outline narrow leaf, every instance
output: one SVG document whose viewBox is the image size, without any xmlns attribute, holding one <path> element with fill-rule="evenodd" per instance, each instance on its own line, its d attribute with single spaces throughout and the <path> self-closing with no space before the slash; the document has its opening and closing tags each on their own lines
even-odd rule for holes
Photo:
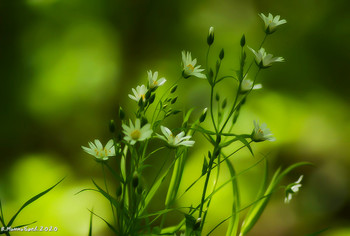
<svg viewBox="0 0 350 236">
<path fill-rule="evenodd" d="M 249 142 L 243 137 L 239 135 L 235 137 L 237 137 L 237 139 L 238 139 L 246 146 L 247 146 L 252 155 L 254 156 L 254 154 Z"/>
<path fill-rule="evenodd" d="M 90 213 L 90 221 L 89 228 L 89 232 L 88 236 L 92 236 L 92 226 L 93 212 L 92 214 L 93 209 Z"/>
<path fill-rule="evenodd" d="M 10 227 L 18 215 L 24 208 L 32 203 L 50 191 L 61 182 L 65 179 L 63 177 L 59 182 L 54 185 L 46 190 L 38 194 L 30 199 L 22 205 L 22 206 L 11 219 L 7 226 Z"/>
<path fill-rule="evenodd" d="M 90 210 L 89 210 L 92 214 L 96 216 L 105 222 L 110 229 L 117 235 L 119 235 L 119 233 L 113 226 L 100 216 L 96 214 Z"/>
<path fill-rule="evenodd" d="M 118 206 L 118 204 L 117 200 L 110 195 L 106 192 L 100 187 L 97 184 L 93 179 L 92 181 L 100 193 L 108 200 L 116 207 Z"/>
</svg>

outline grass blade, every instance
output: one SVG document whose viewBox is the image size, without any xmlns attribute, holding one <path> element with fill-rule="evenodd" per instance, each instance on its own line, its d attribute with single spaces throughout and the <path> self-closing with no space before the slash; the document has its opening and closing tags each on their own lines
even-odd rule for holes
<svg viewBox="0 0 350 236">
<path fill-rule="evenodd" d="M 24 208 L 32 203 L 50 191 L 55 187 L 61 182 L 65 179 L 63 177 L 59 182 L 54 185 L 46 190 L 38 194 L 30 199 L 22 205 L 22 206 L 15 214 L 11 219 L 7 226 L 10 227 L 18 215 Z"/>
<path fill-rule="evenodd" d="M 233 198 L 232 209 L 232 213 L 226 235 L 229 236 L 233 235 L 237 235 L 239 222 L 239 212 L 237 211 L 240 207 L 240 200 L 238 188 L 238 184 L 237 180 L 236 173 L 232 164 L 229 160 L 226 159 L 226 163 L 229 169 L 232 180 L 231 182 L 232 184 Z M 223 222 L 218 225 L 218 226 L 227 220 L 226 218 Z M 215 230 L 215 229 L 216 228 L 212 229 Z"/>
<path fill-rule="evenodd" d="M 93 211 L 89 210 L 92 214 L 96 216 L 105 222 L 110 229 L 117 235 L 119 235 L 119 232 L 109 223 L 103 218 L 100 216 L 94 213 Z"/>
<path fill-rule="evenodd" d="M 90 218 L 89 231 L 88 236 L 92 236 L 92 226 L 93 212 L 92 214 L 93 210 L 92 208 L 92 211 L 90 213 Z"/>
</svg>

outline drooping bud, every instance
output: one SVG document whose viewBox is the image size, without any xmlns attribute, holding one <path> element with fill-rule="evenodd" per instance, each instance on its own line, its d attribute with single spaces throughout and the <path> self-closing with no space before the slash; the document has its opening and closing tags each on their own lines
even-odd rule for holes
<svg viewBox="0 0 350 236">
<path fill-rule="evenodd" d="M 207 42 L 210 47 L 213 43 L 214 41 L 214 27 L 210 27 L 209 30 L 207 38 Z"/>
<path fill-rule="evenodd" d="M 244 47 L 246 42 L 245 37 L 245 35 L 243 34 L 240 41 L 240 46 L 243 47 Z"/>
<path fill-rule="evenodd" d="M 109 131 L 112 133 L 116 132 L 115 131 L 115 124 L 114 120 L 110 120 L 109 125 Z"/>
<path fill-rule="evenodd" d="M 203 111 L 202 115 L 201 115 L 199 120 L 201 124 L 205 119 L 207 114 L 207 109 L 206 107 Z"/>
</svg>

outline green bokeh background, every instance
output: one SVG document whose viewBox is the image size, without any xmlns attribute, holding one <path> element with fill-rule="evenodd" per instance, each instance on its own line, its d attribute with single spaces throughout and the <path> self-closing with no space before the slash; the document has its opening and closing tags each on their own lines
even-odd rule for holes
<svg viewBox="0 0 350 236">
<path fill-rule="evenodd" d="M 132 112 L 136 104 L 127 97 L 131 89 L 147 79 L 146 70 L 157 71 L 169 81 L 168 85 L 177 80 L 181 71 L 181 50 L 190 50 L 202 65 L 205 61 L 207 29 L 211 26 L 215 27 L 215 43 L 212 52 L 212 65 L 221 48 L 225 48 L 224 71 L 229 74 L 238 67 L 239 43 L 241 35 L 245 33 L 248 45 L 256 49 L 263 38 L 262 22 L 257 13 L 279 14 L 289 22 L 268 38 L 264 45 L 267 50 L 275 55 L 284 57 L 286 61 L 262 72 L 258 80 L 265 87 L 251 96 L 238 123 L 237 132 L 250 132 L 254 118 L 266 122 L 276 137 L 277 142 L 253 144 L 257 156 L 253 159 L 245 149 L 232 160 L 238 171 L 248 167 L 264 154 L 268 156 L 272 169 L 299 161 L 312 161 L 316 166 L 297 169 L 287 178 L 285 184 L 296 181 L 300 174 L 304 174 L 303 188 L 288 206 L 283 203 L 283 190 L 278 191 L 250 235 L 305 235 L 330 227 L 321 235 L 332 236 L 350 235 L 350 193 L 349 189 L 350 145 L 349 75 L 346 70 L 350 59 L 350 18 L 348 4 L 346 0 L 238 1 L 220 0 L 216 1 L 102 0 L 0 0 L 0 29 L 1 123 L 0 195 L 7 219 L 28 199 L 66 176 L 65 180 L 53 191 L 23 211 L 16 223 L 28 223 L 38 219 L 37 225 L 58 227 L 59 231 L 51 235 L 86 235 L 88 231 L 89 212 L 87 208 L 94 208 L 99 215 L 109 218 L 108 202 L 93 192 L 73 195 L 83 188 L 92 187 L 91 178 L 101 181 L 101 168 L 84 154 L 80 147 L 96 137 L 105 142 L 109 139 L 108 120 L 117 118 L 117 106 L 122 105 L 127 112 Z M 178 91 L 179 98 L 178 107 L 184 109 L 194 106 L 198 112 L 209 104 L 209 88 L 205 81 L 194 78 L 180 83 Z M 185 171 L 182 192 L 201 172 L 201 161 L 209 145 L 196 135 L 197 142 L 191 153 Z M 214 198 L 206 230 L 210 230 L 218 220 L 227 217 L 231 208 L 230 188 L 222 191 Z M 261 178 L 261 165 L 239 178 L 244 206 L 253 200 Z M 179 204 L 199 203 L 203 182 L 199 182 L 195 188 L 180 200 Z M 108 235 L 109 231 L 103 222 L 95 218 L 94 229 L 95 235 Z M 231 86 L 221 86 L 219 90 L 222 97 L 233 98 Z M 151 209 L 160 209 L 164 194 L 160 194 Z M 213 235 L 224 235 L 227 225 L 223 224 Z M 154 166 L 167 156 L 166 152 L 154 158 Z M 182 216 L 174 214 L 166 223 L 170 225 Z M 228 171 L 224 168 L 219 183 L 228 178 Z M 180 121 L 175 118 L 168 125 L 174 129 Z"/>
</svg>

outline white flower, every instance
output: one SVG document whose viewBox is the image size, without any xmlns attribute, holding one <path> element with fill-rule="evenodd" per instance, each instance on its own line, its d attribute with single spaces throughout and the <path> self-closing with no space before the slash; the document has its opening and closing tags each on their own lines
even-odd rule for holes
<svg viewBox="0 0 350 236">
<path fill-rule="evenodd" d="M 183 74 L 184 78 L 188 78 L 191 76 L 195 76 L 199 78 L 206 79 L 206 75 L 205 75 L 200 72 L 204 71 L 204 69 L 200 69 L 200 65 L 196 66 L 197 60 L 197 59 L 192 60 L 191 53 L 189 52 L 182 51 L 182 56 L 183 70 Z"/>
<path fill-rule="evenodd" d="M 90 148 L 89 148 L 82 146 L 82 149 L 89 154 L 95 156 L 98 160 L 102 160 L 104 161 L 109 159 L 107 158 L 111 156 L 115 156 L 115 154 L 114 142 L 112 139 L 108 141 L 105 147 L 104 147 L 98 139 L 96 139 L 95 138 L 94 143 L 90 142 L 88 143 Z"/>
<path fill-rule="evenodd" d="M 245 78 L 248 76 L 246 75 L 242 81 L 241 86 L 241 92 L 243 93 L 247 92 L 251 90 L 255 90 L 263 88 L 261 84 L 255 84 L 253 87 L 253 81 L 249 79 Z"/>
<path fill-rule="evenodd" d="M 189 140 L 192 137 L 190 136 L 184 136 L 185 134 L 183 131 L 174 137 L 173 133 L 166 127 L 162 126 L 161 125 L 161 130 L 163 134 L 163 135 L 156 134 L 161 139 L 165 141 L 172 147 L 177 147 L 181 145 L 184 146 L 190 147 L 194 145 L 195 141 Z"/>
<path fill-rule="evenodd" d="M 132 88 L 132 91 L 134 95 L 129 94 L 128 96 L 132 99 L 136 101 L 137 102 L 142 98 L 143 101 L 147 100 L 146 99 L 146 94 L 148 90 L 147 89 L 145 85 L 140 85 L 142 86 L 137 86 L 136 89 Z"/>
<path fill-rule="evenodd" d="M 152 72 L 150 69 L 148 72 L 147 70 L 148 76 L 149 88 L 154 88 L 158 87 L 162 85 L 166 82 L 166 79 L 162 77 L 163 78 L 158 79 L 158 71 L 157 71 L 153 73 Z"/>
<path fill-rule="evenodd" d="M 273 135 L 268 128 L 267 128 L 265 123 L 262 123 L 261 127 L 259 124 L 259 122 L 254 121 L 254 129 L 251 136 L 251 139 L 256 142 L 259 142 L 267 140 L 271 141 L 275 141 L 275 138 L 271 136 L 273 136 Z"/>
<path fill-rule="evenodd" d="M 141 123 L 139 119 L 138 118 L 135 122 L 135 127 L 133 124 L 131 120 L 129 120 L 129 126 L 128 126 L 125 124 L 122 125 L 123 129 L 124 129 L 123 132 L 126 136 L 123 138 L 132 145 L 136 143 L 138 141 L 143 141 L 151 137 L 151 136 L 153 132 L 150 124 L 147 124 L 142 127 L 141 128 Z"/>
<path fill-rule="evenodd" d="M 299 191 L 299 189 L 302 185 L 300 183 L 303 178 L 303 175 L 301 175 L 297 181 L 287 186 L 286 191 L 286 196 L 284 200 L 285 203 L 289 203 L 291 200 L 293 195 Z"/>
<path fill-rule="evenodd" d="M 284 58 L 282 57 L 273 57 L 273 55 L 271 54 L 267 54 L 264 48 L 259 48 L 261 49 L 257 52 L 251 48 L 249 46 L 248 48 L 254 53 L 255 57 L 255 61 L 257 65 L 261 68 L 267 68 L 273 65 L 272 64 L 272 63 L 277 62 L 284 62 Z"/>
<path fill-rule="evenodd" d="M 270 12 L 267 18 L 263 13 L 260 13 L 259 15 L 262 19 L 264 22 L 265 26 L 265 30 L 266 34 L 270 34 L 276 31 L 277 26 L 287 23 L 288 22 L 284 19 L 280 20 L 280 16 L 278 15 L 274 17 L 273 16 Z"/>
</svg>

